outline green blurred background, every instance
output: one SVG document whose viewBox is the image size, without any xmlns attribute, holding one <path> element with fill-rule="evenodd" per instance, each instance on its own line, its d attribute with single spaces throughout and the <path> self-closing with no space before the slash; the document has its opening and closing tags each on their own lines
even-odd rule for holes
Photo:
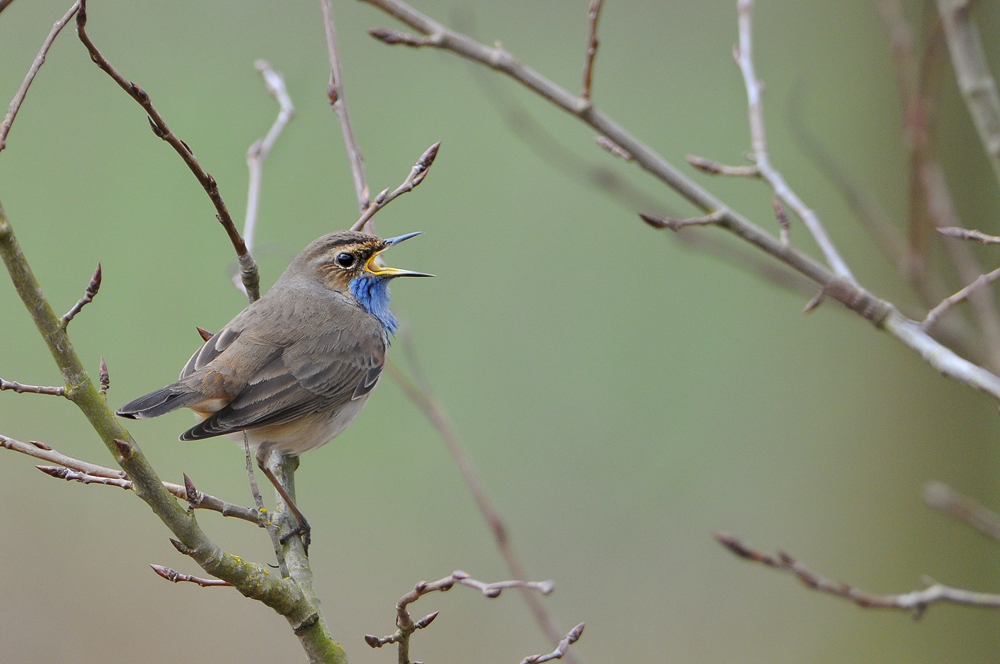
<svg viewBox="0 0 1000 664">
<path fill-rule="evenodd" d="M 803 317 L 805 296 L 780 289 L 723 262 L 686 249 L 580 179 L 557 170 L 508 128 L 474 68 L 449 54 L 387 47 L 366 36 L 366 28 L 398 25 L 366 4 L 334 4 L 349 105 L 373 190 L 398 184 L 427 145 L 442 140 L 439 158 L 424 185 L 378 214 L 382 234 L 426 233 L 393 252 L 391 264 L 436 273 L 437 280 L 397 282 L 392 305 L 504 518 L 531 577 L 556 579 L 557 591 L 545 601 L 561 629 L 588 622 L 576 652 L 583 662 L 996 662 L 1000 617 L 987 611 L 935 606 L 923 620 L 871 611 L 802 589 L 793 579 L 741 562 L 713 542 L 711 531 L 728 530 L 765 549 L 785 548 L 824 574 L 881 593 L 919 588 L 923 576 L 967 588 L 1000 590 L 1000 550 L 976 533 L 923 507 L 920 487 L 934 477 L 998 506 L 996 404 L 940 376 L 899 343 L 830 305 Z M 199 342 L 194 327 L 217 330 L 246 304 L 228 280 L 236 259 L 206 197 L 174 152 L 150 133 L 143 111 L 92 64 L 70 25 L 56 42 L 0 156 L 0 196 L 46 294 L 59 311 L 77 301 L 98 260 L 105 270 L 101 294 L 70 327 L 76 347 L 95 374 L 102 354 L 111 369 L 113 407 L 170 381 Z M 169 545 L 167 531 L 138 499 L 118 490 L 49 480 L 25 457 L 3 452 L 0 490 L 0 661 L 293 662 L 304 658 L 284 619 L 228 590 L 169 585 L 149 571 L 148 562 L 199 572 Z M 89 33 L 110 60 L 151 94 L 159 110 L 214 176 L 237 220 L 245 210 L 245 148 L 265 133 L 277 112 L 252 64 L 263 57 L 284 73 L 298 113 L 266 163 L 257 257 L 267 286 L 307 242 L 356 219 L 356 205 L 338 125 L 326 102 L 327 60 L 318 3 L 93 1 Z M 391 380 L 384 380 L 361 418 L 334 443 L 305 457 L 298 478 L 299 502 L 313 524 L 312 565 L 331 627 L 355 663 L 395 661 L 394 652 L 369 650 L 361 635 L 392 632 L 395 601 L 415 583 L 463 569 L 486 581 L 509 576 L 464 484 L 437 435 Z M 766 109 L 774 161 L 823 220 L 864 284 L 905 306 L 916 303 L 838 196 L 791 139 L 785 109 L 796 85 L 804 91 L 803 118 L 845 167 L 903 224 L 909 183 L 891 55 L 873 2 L 760 2 L 756 17 L 757 67 L 767 84 Z M 744 91 L 730 55 L 736 32 L 735 2 L 609 2 L 602 18 L 594 98 L 611 116 L 677 164 L 690 152 L 733 163 L 749 148 Z M 426 0 L 418 8 L 506 48 L 571 91 L 578 87 L 586 29 L 586 0 L 489 3 Z M 412 656 L 423 661 L 513 662 L 548 648 L 516 593 L 493 601 L 459 589 L 421 600 L 414 613 L 442 611 L 433 628 L 416 636 Z M 191 415 L 178 413 L 129 427 L 164 478 L 187 472 L 201 490 L 249 504 L 241 448 L 229 442 L 178 443 Z M 996 232 L 997 189 L 944 61 L 940 114 L 951 185 L 966 225 Z M 73 456 L 107 464 L 111 458 L 73 405 L 50 397 L 0 394 L 0 433 L 44 441 Z M 515 102 L 584 162 L 607 166 L 682 215 L 691 210 L 642 173 L 597 149 L 591 131 L 509 81 L 487 74 L 491 94 Z M 65 1 L 19 0 L 0 16 L 0 99 L 10 99 Z M 11 286 L 0 287 L 0 377 L 29 383 L 58 384 L 58 373 Z M 268 538 L 245 524 L 204 513 L 198 519 L 222 547 L 251 559 L 270 561 Z M 770 195 L 761 183 L 697 177 L 741 211 L 773 229 Z M 979 2 L 983 26 L 999 25 L 996 4 Z M 798 223 L 792 241 L 816 253 Z M 987 30 L 991 58 L 1000 42 Z"/>
</svg>

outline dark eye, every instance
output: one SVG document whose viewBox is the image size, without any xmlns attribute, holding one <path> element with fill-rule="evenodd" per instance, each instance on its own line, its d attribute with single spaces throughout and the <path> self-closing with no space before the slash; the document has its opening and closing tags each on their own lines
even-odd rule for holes
<svg viewBox="0 0 1000 664">
<path fill-rule="evenodd" d="M 343 268 L 349 268 L 354 265 L 355 261 L 355 256 L 349 253 L 345 252 L 341 252 L 336 256 L 335 260 L 338 265 Z"/>
</svg>

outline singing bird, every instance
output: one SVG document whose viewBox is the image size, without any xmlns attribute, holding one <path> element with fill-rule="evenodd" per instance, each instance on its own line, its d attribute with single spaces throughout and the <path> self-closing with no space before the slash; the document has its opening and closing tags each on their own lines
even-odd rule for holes
<svg viewBox="0 0 1000 664">
<path fill-rule="evenodd" d="M 135 419 L 153 418 L 186 406 L 194 411 L 200 422 L 180 435 L 183 442 L 225 435 L 246 439 L 257 454 L 257 461 L 286 500 L 284 489 L 263 466 L 264 457 L 273 449 L 296 456 L 325 444 L 345 430 L 360 413 L 381 375 L 391 334 L 398 326 L 389 308 L 389 281 L 400 276 L 428 277 L 433 275 L 383 266 L 377 259 L 382 251 L 416 235 L 412 233 L 387 239 L 351 231 L 337 231 L 318 238 L 302 251 L 265 295 L 247 307 L 192 355 L 176 382 L 121 406 L 117 415 Z M 302 522 L 301 513 L 288 501 Z"/>
</svg>

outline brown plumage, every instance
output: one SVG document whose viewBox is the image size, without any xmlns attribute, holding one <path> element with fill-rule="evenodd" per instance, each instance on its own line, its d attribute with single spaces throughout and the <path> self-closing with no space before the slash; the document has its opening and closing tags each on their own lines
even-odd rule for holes
<svg viewBox="0 0 1000 664">
<path fill-rule="evenodd" d="M 346 428 L 360 412 L 378 381 L 395 321 L 388 309 L 387 281 L 398 276 L 432 276 L 378 265 L 376 258 L 381 251 L 416 234 L 386 239 L 349 231 L 339 231 L 321 237 L 304 248 L 264 297 L 248 306 L 189 359 L 176 382 L 122 406 L 116 414 L 131 418 L 152 418 L 183 407 L 191 408 L 201 421 L 180 436 L 181 440 L 197 440 L 226 434 L 247 435 L 250 444 L 297 455 L 328 442 Z"/>
</svg>

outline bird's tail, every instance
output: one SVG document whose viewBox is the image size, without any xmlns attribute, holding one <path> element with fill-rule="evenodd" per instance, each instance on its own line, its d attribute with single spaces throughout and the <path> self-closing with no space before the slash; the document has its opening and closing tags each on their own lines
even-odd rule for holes
<svg viewBox="0 0 1000 664">
<path fill-rule="evenodd" d="M 203 400 L 204 396 L 178 383 L 168 386 L 136 399 L 121 407 L 115 412 L 119 416 L 134 419 L 143 419 L 156 417 L 193 404 Z"/>
</svg>

